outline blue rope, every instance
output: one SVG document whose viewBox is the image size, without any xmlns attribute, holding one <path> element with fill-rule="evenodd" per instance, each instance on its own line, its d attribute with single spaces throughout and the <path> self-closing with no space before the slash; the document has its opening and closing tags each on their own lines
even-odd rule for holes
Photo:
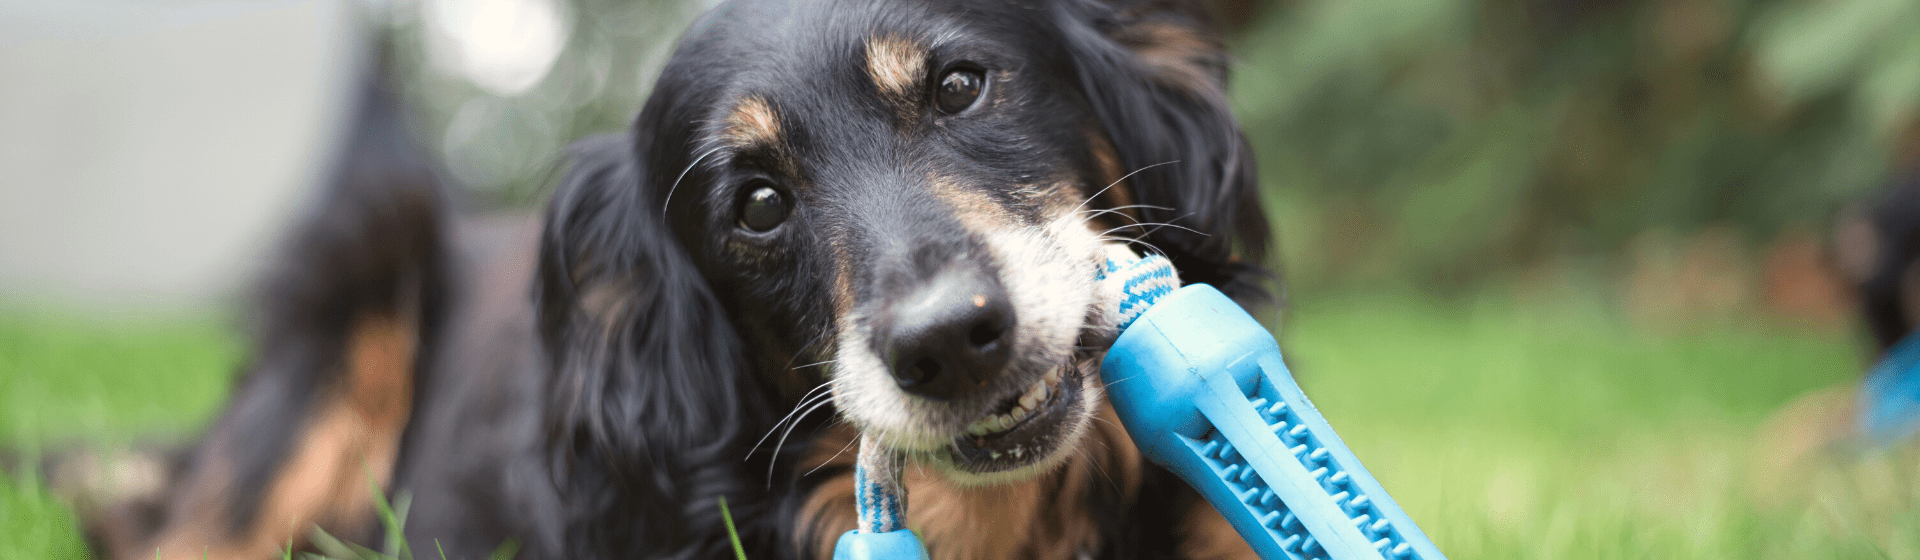
<svg viewBox="0 0 1920 560">
<path fill-rule="evenodd" d="M 905 528 L 905 488 L 900 482 L 900 463 L 895 459 L 888 456 L 876 445 L 869 440 L 863 439 L 855 470 L 856 499 L 859 515 L 859 530 L 866 533 L 888 533 Z"/>
</svg>

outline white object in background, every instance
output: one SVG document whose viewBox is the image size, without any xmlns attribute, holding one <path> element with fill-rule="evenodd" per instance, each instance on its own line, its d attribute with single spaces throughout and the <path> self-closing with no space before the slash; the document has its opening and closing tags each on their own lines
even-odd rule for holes
<svg viewBox="0 0 1920 560">
<path fill-rule="evenodd" d="M 0 128 L 0 303 L 92 308 L 102 310 L 183 310 L 228 301 L 251 278 L 295 211 L 307 203 L 320 170 L 333 154 L 361 47 L 348 3 L 319 0 L 202 0 L 159 2 L 72 0 L 62 2 L 0 1 Z"/>
</svg>

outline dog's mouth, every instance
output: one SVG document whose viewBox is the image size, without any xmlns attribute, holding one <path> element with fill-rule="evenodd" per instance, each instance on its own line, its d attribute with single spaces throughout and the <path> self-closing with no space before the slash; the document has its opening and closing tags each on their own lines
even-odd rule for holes
<svg viewBox="0 0 1920 560">
<path fill-rule="evenodd" d="M 1051 370 L 1020 393 L 998 403 L 988 414 L 966 426 L 963 434 L 956 436 L 948 447 L 955 467 L 976 474 L 1000 473 L 1038 464 L 1050 458 L 1070 440 L 1077 430 L 1077 411 L 1082 410 L 1085 397 L 1084 374 L 1071 360 L 1067 365 Z"/>
</svg>

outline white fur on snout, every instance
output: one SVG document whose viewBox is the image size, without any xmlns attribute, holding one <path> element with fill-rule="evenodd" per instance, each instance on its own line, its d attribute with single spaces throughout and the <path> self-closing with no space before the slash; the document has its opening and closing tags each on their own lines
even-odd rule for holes
<svg viewBox="0 0 1920 560">
<path fill-rule="evenodd" d="M 1015 327 L 1009 334 L 1013 352 L 1008 363 L 1011 370 L 1029 373 L 1037 380 L 1045 368 L 1061 368 L 1070 360 L 1084 328 L 1102 329 L 1100 314 L 1089 311 L 1107 298 L 1098 292 L 1095 277 L 1097 266 L 1105 260 L 1105 248 L 1077 215 L 1069 213 L 1038 227 L 1012 227 L 983 233 L 1016 316 Z M 909 454 L 926 454 L 944 449 L 971 423 L 981 418 L 977 403 L 962 405 L 917 398 L 899 389 L 880 357 L 870 350 L 870 337 L 860 316 L 840 317 L 831 383 L 834 402 L 844 416 L 880 444 Z M 1099 399 L 1098 383 L 1086 383 L 1085 404 L 1066 419 L 1068 434 L 1052 458 L 1014 472 L 995 474 L 993 479 L 1004 479 L 1009 475 L 1024 476 L 1057 463 L 1084 430 Z"/>
</svg>

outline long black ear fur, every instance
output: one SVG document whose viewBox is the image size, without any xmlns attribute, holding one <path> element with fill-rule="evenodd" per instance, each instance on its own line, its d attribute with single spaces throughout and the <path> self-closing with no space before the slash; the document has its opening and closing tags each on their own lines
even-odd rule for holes
<svg viewBox="0 0 1920 560">
<path fill-rule="evenodd" d="M 592 137 L 573 146 L 574 163 L 552 199 L 543 237 L 539 269 L 539 326 L 552 371 L 548 404 L 549 460 L 563 501 L 568 504 L 561 558 L 716 558 L 731 555 L 717 499 L 724 495 L 749 547 L 766 549 L 771 539 L 760 521 L 768 509 L 764 462 L 743 462 L 753 435 L 770 422 L 765 393 L 751 375 L 742 342 L 716 298 L 651 201 L 660 199 L 629 136 Z"/>
<path fill-rule="evenodd" d="M 1126 181 L 1137 203 L 1161 208 L 1140 208 L 1141 222 L 1172 224 L 1164 227 L 1146 226 L 1124 230 L 1167 253 L 1186 281 L 1212 284 L 1244 305 L 1264 301 L 1269 228 L 1258 199 L 1253 158 L 1224 93 L 1228 61 L 1200 3 L 1169 0 L 1069 0 L 1060 3 L 1062 32 L 1075 56 L 1079 81 L 1115 147 L 1125 172 L 1139 170 Z"/>
</svg>

